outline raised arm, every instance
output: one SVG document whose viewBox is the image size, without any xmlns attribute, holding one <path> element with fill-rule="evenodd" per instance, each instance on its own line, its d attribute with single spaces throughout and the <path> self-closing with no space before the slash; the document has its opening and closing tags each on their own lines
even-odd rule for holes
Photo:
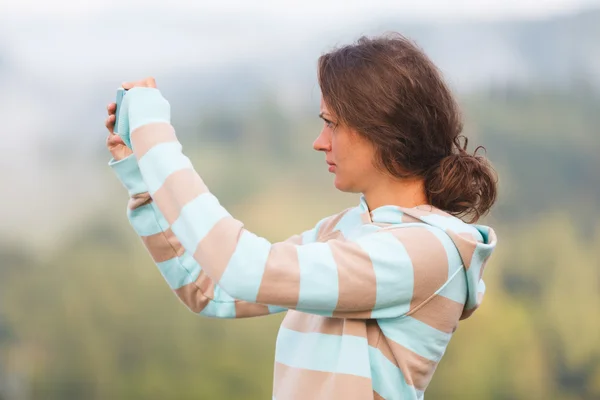
<svg viewBox="0 0 600 400">
<path fill-rule="evenodd" d="M 164 217 L 148 193 L 147 187 L 141 176 L 136 160 L 133 155 L 121 160 L 111 160 L 109 164 L 130 195 L 127 210 L 128 219 L 143 243 L 164 278 L 178 297 L 190 310 L 203 316 L 225 318 L 241 318 L 259 316 L 285 311 L 285 308 L 260 304 L 234 299 L 218 286 L 214 282 L 203 270 L 190 253 L 186 251 L 173 233 Z M 286 240 L 287 243 L 306 244 L 316 240 L 320 226 L 327 219 L 322 219 L 314 228 L 299 235 L 295 235 Z"/>
<path fill-rule="evenodd" d="M 128 129 L 123 131 L 124 140 L 131 144 L 149 193 L 174 234 L 212 280 L 232 297 L 250 302 L 295 309 L 310 313 L 359 318 L 383 318 L 403 315 L 434 294 L 449 278 L 449 252 L 455 251 L 450 240 L 434 228 L 424 226 L 392 229 L 373 233 L 353 241 L 333 239 L 323 243 L 300 244 L 291 242 L 272 243 L 244 229 L 243 224 L 231 216 L 208 189 L 185 155 L 170 123 L 170 106 L 156 88 L 133 88 L 127 95 L 126 104 Z"/>
</svg>

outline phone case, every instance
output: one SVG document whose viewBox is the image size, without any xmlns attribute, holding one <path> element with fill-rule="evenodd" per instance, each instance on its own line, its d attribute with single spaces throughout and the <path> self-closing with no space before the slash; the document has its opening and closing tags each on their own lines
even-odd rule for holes
<svg viewBox="0 0 600 400">
<path fill-rule="evenodd" d="M 122 101 L 126 93 L 126 89 L 120 88 L 118 90 L 117 88 L 116 101 L 115 124 L 115 133 L 117 133 L 117 129 L 119 125 L 119 115 Z"/>
</svg>

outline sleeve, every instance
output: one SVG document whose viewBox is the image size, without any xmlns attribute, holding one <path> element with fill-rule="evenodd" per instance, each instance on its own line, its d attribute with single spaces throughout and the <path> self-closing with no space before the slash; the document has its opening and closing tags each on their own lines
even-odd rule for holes
<svg viewBox="0 0 600 400">
<path fill-rule="evenodd" d="M 169 226 L 164 217 L 148 193 L 147 186 L 141 176 L 135 157 L 132 155 L 122 160 L 116 161 L 112 159 L 109 165 L 127 190 L 130 197 L 127 209 L 128 218 L 135 231 L 141 239 L 150 255 L 164 278 L 178 297 L 191 311 L 207 317 L 232 318 L 241 318 L 259 316 L 286 311 L 283 307 L 271 306 L 234 299 L 219 287 L 213 281 L 202 269 L 190 253 L 185 250 Z M 292 243 L 306 243 L 316 238 L 318 226 L 313 229 L 305 232 L 301 235 L 293 236 L 286 241 Z"/>
<path fill-rule="evenodd" d="M 214 282 L 233 297 L 248 302 L 293 309 L 321 315 L 360 318 L 378 318 L 395 317 L 408 313 L 438 290 L 448 278 L 448 261 L 442 262 L 437 256 L 447 257 L 441 241 L 427 227 L 401 228 L 371 233 L 356 240 L 332 239 L 326 242 L 298 243 L 291 241 L 272 243 L 250 232 L 221 205 L 216 197 L 210 192 L 185 155 L 170 122 L 169 105 L 157 89 L 135 88 L 127 95 L 130 132 L 126 132 L 149 193 L 175 236 Z M 442 247 L 440 252 L 433 251 L 432 238 Z M 193 296 L 202 296 L 201 292 L 195 289 Z"/>
</svg>

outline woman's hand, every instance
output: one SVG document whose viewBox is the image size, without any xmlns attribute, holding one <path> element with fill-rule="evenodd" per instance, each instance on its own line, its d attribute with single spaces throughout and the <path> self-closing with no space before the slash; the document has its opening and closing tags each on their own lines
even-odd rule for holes
<svg viewBox="0 0 600 400">
<path fill-rule="evenodd" d="M 126 146 L 121 137 L 114 133 L 114 129 L 116 116 L 115 117 L 116 107 L 116 103 L 110 103 L 107 107 L 108 113 L 108 117 L 105 122 L 105 125 L 109 132 L 106 142 L 107 147 L 113 158 L 117 161 L 121 160 L 127 157 L 132 154 L 132 150 Z"/>
<path fill-rule="evenodd" d="M 132 150 L 125 144 L 120 136 L 114 133 L 114 129 L 116 117 L 116 103 L 111 103 L 107 106 L 108 116 L 105 122 L 105 125 L 109 132 L 106 142 L 107 147 L 113 158 L 117 161 L 121 160 L 132 154 Z M 156 88 L 156 83 L 154 78 L 147 78 L 140 81 L 123 83 L 122 87 L 128 90 L 134 87 L 143 87 Z"/>
</svg>

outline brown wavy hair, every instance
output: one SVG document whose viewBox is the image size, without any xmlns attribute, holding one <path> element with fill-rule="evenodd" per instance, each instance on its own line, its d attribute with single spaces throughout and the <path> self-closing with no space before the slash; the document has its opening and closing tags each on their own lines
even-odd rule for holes
<svg viewBox="0 0 600 400">
<path fill-rule="evenodd" d="M 373 38 L 361 37 L 356 43 L 338 48 L 321 56 L 318 61 L 318 79 L 324 101 L 340 123 L 354 129 L 374 144 L 377 152 L 376 166 L 399 178 L 414 177 L 424 177 L 426 194 L 430 205 L 473 223 L 489 212 L 497 197 L 497 176 L 486 157 L 478 153 L 485 148 L 479 146 L 472 154 L 467 151 L 468 139 L 461 134 L 463 126 L 460 110 L 451 92 L 438 69 L 422 50 L 412 41 L 399 34 L 394 33 Z"/>
</svg>

